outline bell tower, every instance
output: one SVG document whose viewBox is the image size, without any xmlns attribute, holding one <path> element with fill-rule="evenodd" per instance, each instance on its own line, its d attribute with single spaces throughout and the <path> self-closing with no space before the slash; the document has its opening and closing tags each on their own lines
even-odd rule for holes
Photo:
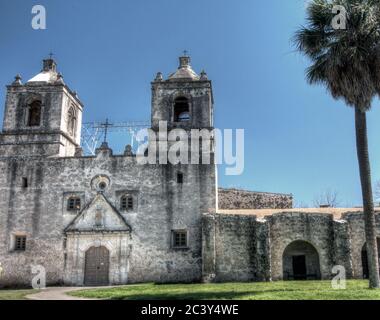
<svg viewBox="0 0 380 320">
<path fill-rule="evenodd" d="M 80 146 L 81 127 L 83 106 L 76 93 L 70 90 L 64 82 L 61 74 L 57 72 L 57 63 L 51 58 L 43 60 L 42 71 L 24 84 L 21 80 L 21 76 L 17 75 L 14 82 L 7 86 L 7 92 L 2 131 L 0 135 L 0 153 L 4 156 L 23 156 L 64 157 L 74 156 L 76 148 Z"/>
<path fill-rule="evenodd" d="M 165 80 L 159 71 L 152 85 L 152 128 L 157 129 L 160 121 L 167 121 L 169 129 L 175 128 L 194 129 L 213 128 L 213 98 L 211 81 L 207 79 L 207 75 L 203 70 L 199 76 L 192 68 L 190 58 L 186 53 L 179 58 L 179 68 Z"/>
<path fill-rule="evenodd" d="M 168 179 L 168 190 L 173 193 L 173 212 L 182 212 L 181 201 L 174 197 L 181 197 L 178 190 L 182 190 L 190 198 L 195 194 L 201 194 L 198 208 L 185 214 L 188 219 L 198 219 L 200 213 L 215 211 L 217 207 L 217 173 L 215 159 L 214 132 L 214 105 L 212 83 L 208 78 L 206 72 L 202 71 L 199 76 L 192 68 L 190 58 L 186 53 L 179 57 L 179 66 L 177 70 L 169 75 L 166 80 L 160 71 L 152 83 L 152 99 L 151 126 L 154 131 L 159 131 L 161 121 L 167 122 L 168 138 L 161 134 L 156 135 L 154 143 L 160 148 L 163 141 L 168 147 L 168 153 L 174 155 L 170 147 L 177 146 L 178 136 L 173 140 L 170 133 L 180 131 L 174 129 L 184 129 L 187 134 L 187 148 L 181 149 L 180 155 L 185 155 L 186 163 L 179 155 L 175 163 L 169 161 L 165 168 Z M 176 186 L 187 184 L 193 187 L 180 189 Z M 167 151 L 158 149 L 159 155 Z M 192 134 L 198 132 L 198 137 Z M 173 185 L 170 181 L 176 181 Z"/>
</svg>

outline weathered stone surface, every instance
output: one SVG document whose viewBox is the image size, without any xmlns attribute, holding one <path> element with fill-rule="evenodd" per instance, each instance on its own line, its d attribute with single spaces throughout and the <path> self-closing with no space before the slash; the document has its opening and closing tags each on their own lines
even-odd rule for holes
<svg viewBox="0 0 380 320">
<path fill-rule="evenodd" d="M 139 282 L 183 282 L 200 281 L 202 274 L 202 213 L 216 210 L 216 174 L 214 165 L 140 165 L 130 150 L 123 155 L 113 155 L 112 150 L 105 144 L 97 150 L 96 156 L 83 157 L 75 140 L 66 145 L 66 125 L 65 118 L 68 106 L 79 101 L 70 94 L 70 104 L 65 96 L 70 91 L 65 86 L 47 83 L 36 83 L 8 87 L 8 92 L 3 131 L 0 135 L 0 182 L 3 187 L 0 196 L 0 261 L 4 270 L 0 285 L 31 285 L 31 264 L 40 264 L 46 268 L 48 284 L 64 283 L 72 285 L 83 285 L 86 250 L 93 246 L 104 246 L 110 251 L 110 284 L 117 284 Z M 159 87 L 153 82 L 154 93 L 152 104 L 153 126 L 157 118 L 173 123 L 167 103 L 180 93 L 191 97 L 192 118 L 186 129 L 211 125 L 212 106 L 210 81 L 162 81 Z M 33 94 L 43 102 L 41 129 L 27 128 L 24 124 L 24 101 Z M 172 243 L 172 230 L 186 230 L 188 234 L 188 248 L 174 249 Z M 14 251 L 14 239 L 16 235 L 26 235 L 26 251 Z M 68 211 L 67 200 L 74 196 L 80 198 L 82 206 L 80 211 Z M 133 196 L 133 210 L 121 210 L 121 198 L 125 193 Z M 123 229 L 116 217 L 120 214 L 130 229 Z M 183 174 L 183 183 L 177 183 L 178 171 Z M 80 132 L 81 118 L 78 118 L 78 136 Z M 23 178 L 27 179 L 27 188 L 23 187 Z M 104 221 L 102 228 L 97 225 L 100 220 Z M 100 191 L 103 201 L 97 200 Z M 106 188 L 100 189 L 100 183 L 104 183 Z"/>
<path fill-rule="evenodd" d="M 80 145 L 81 126 L 83 106 L 79 100 L 75 97 L 67 86 L 60 84 L 54 84 L 34 83 L 36 84 L 14 85 L 7 86 L 7 94 L 3 124 L 3 130 L 0 136 L 0 154 L 11 156 L 33 156 L 37 155 L 54 156 L 73 156 L 76 148 Z M 41 120 L 39 126 L 31 127 L 27 127 L 28 106 L 31 102 L 36 100 L 41 101 L 42 106 L 41 111 Z M 75 108 L 77 125 L 74 133 L 70 134 L 68 129 L 67 114 L 69 108 Z"/>
<path fill-rule="evenodd" d="M 294 212 L 287 212 L 272 214 L 260 219 L 255 216 L 253 211 L 248 215 L 236 213 L 231 209 L 230 214 L 207 214 L 203 216 L 203 233 L 204 279 L 214 279 L 218 281 L 242 281 L 283 280 L 287 273 L 292 272 L 292 256 L 306 255 L 306 267 L 310 278 L 332 279 L 334 275 L 332 271 L 333 267 L 339 265 L 345 268 L 347 278 L 362 278 L 363 274 L 361 253 L 365 242 L 363 212 L 348 212 L 336 221 L 333 214 L 322 214 L 316 210 L 315 214 L 309 210 L 294 209 Z M 380 212 L 377 212 L 378 231 L 380 236 Z M 315 250 L 316 255 L 311 251 Z"/>
<path fill-rule="evenodd" d="M 257 221 L 255 216 L 207 214 L 203 216 L 204 246 L 203 245 L 204 264 L 204 278 L 210 278 L 211 273 L 215 281 L 259 281 L 268 280 L 269 272 L 269 259 L 267 242 L 268 238 L 268 231 L 261 221 Z"/>
<path fill-rule="evenodd" d="M 287 209 L 293 207 L 293 195 L 248 191 L 244 190 L 234 189 L 219 188 L 218 193 L 218 205 L 219 209 L 225 210 L 244 209 Z"/>
<path fill-rule="evenodd" d="M 350 241 L 350 249 L 352 262 L 353 274 L 354 278 L 361 278 L 363 274 L 362 259 L 362 251 L 366 244 L 365 235 L 365 231 L 364 220 L 362 214 L 355 212 L 349 212 L 344 217 L 348 224 L 348 228 L 350 236 L 349 243 Z M 379 213 L 376 217 L 377 235 L 380 239 L 380 217 Z"/>
<path fill-rule="evenodd" d="M 269 281 L 295 277 L 296 257 L 305 258 L 305 269 L 310 277 L 331 279 L 333 265 L 343 265 L 349 278 L 363 277 L 362 252 L 365 241 L 363 214 L 355 210 L 331 209 L 292 209 L 292 195 L 261 193 L 230 189 L 217 189 L 216 165 L 154 164 L 141 165 L 129 146 L 122 155 L 114 155 L 107 143 L 103 143 L 94 156 L 83 156 L 79 146 L 82 106 L 76 95 L 62 82 L 56 83 L 53 76 L 49 82 L 16 83 L 8 87 L 3 129 L 0 138 L 0 260 L 3 272 L 0 278 L 0 286 L 30 285 L 33 277 L 31 267 L 38 264 L 46 268 L 47 284 L 84 285 L 87 250 L 103 246 L 109 253 L 109 284 L 144 282 L 242 281 Z M 213 128 L 213 100 L 211 83 L 204 75 L 200 78 L 181 75 L 165 81 L 161 75 L 152 84 L 152 128 L 157 131 L 159 121 L 167 121 L 170 128 Z M 31 98 L 42 101 L 42 121 L 38 129 L 25 126 L 25 110 Z M 179 97 L 187 98 L 189 103 L 189 121 L 174 122 L 174 101 Z M 78 126 L 72 136 L 68 132 L 67 112 L 71 106 L 76 106 Z M 176 250 L 173 245 L 174 230 L 187 232 L 187 246 Z M 26 251 L 15 251 L 16 236 L 26 236 Z M 132 200 L 132 207 L 123 208 L 121 198 L 126 195 Z M 80 200 L 80 208 L 71 208 L 68 204 L 71 198 Z M 380 213 L 376 219 L 380 238 Z M 180 172 L 184 181 L 177 181 Z M 217 208 L 218 195 L 221 211 Z"/>
</svg>

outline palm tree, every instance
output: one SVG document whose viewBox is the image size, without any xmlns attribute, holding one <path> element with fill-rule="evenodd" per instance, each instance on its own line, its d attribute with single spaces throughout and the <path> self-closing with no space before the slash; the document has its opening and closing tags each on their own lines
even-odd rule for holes
<svg viewBox="0 0 380 320">
<path fill-rule="evenodd" d="M 296 33 L 294 40 L 297 49 L 308 57 L 312 62 L 306 73 L 307 79 L 310 84 L 323 84 L 335 99 L 342 99 L 355 110 L 355 118 L 357 153 L 362 191 L 365 228 L 370 276 L 370 288 L 380 288 L 379 273 L 379 266 L 376 235 L 376 228 L 367 137 L 366 112 L 370 109 L 373 98 L 380 93 L 380 5 L 378 0 L 310 0 L 307 9 L 307 27 L 302 27 Z M 340 30 L 333 26 L 332 22 L 338 12 L 333 10 L 336 5 L 344 6 L 346 13 L 346 29 Z M 342 9 L 340 13 L 344 14 Z"/>
</svg>

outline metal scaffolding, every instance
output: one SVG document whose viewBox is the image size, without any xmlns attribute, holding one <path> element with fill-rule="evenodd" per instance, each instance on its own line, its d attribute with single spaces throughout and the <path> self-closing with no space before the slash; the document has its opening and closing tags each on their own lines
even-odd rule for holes
<svg viewBox="0 0 380 320">
<path fill-rule="evenodd" d="M 124 133 L 129 135 L 130 141 L 130 145 L 134 148 L 136 137 L 137 132 L 143 129 L 146 129 L 150 127 L 150 121 L 141 121 L 115 122 L 111 122 L 107 119 L 105 123 L 97 122 L 91 122 L 83 123 L 82 128 L 81 145 L 85 155 L 95 155 L 95 151 L 100 145 L 102 141 L 107 141 L 108 134 L 114 132 Z"/>
</svg>

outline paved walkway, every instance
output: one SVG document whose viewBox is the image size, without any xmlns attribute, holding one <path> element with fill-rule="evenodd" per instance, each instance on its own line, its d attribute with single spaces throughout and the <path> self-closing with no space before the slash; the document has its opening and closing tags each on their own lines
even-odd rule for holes
<svg viewBox="0 0 380 320">
<path fill-rule="evenodd" d="M 26 298 L 32 300 L 97 300 L 99 299 L 94 299 L 75 297 L 67 295 L 66 293 L 73 291 L 75 291 L 87 289 L 96 289 L 93 287 L 90 288 L 86 287 L 49 287 L 37 293 L 28 295 L 27 294 Z"/>
</svg>

